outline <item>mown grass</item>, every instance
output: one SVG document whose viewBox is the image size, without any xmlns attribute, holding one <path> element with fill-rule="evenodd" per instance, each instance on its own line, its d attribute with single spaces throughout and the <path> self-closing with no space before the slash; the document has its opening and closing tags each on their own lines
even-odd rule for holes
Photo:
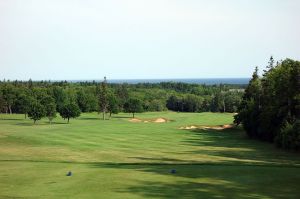
<svg viewBox="0 0 300 199">
<path fill-rule="evenodd" d="M 0 198 L 300 198 L 300 158 L 299 153 L 283 151 L 276 148 L 271 144 L 248 139 L 241 129 L 211 130 L 180 130 L 179 127 L 189 125 L 219 125 L 232 123 L 232 114 L 202 113 L 185 113 L 162 112 L 137 114 L 141 118 L 151 118 L 164 117 L 173 121 L 166 123 L 129 123 L 130 114 L 119 114 L 106 121 L 100 120 L 100 116 L 95 113 L 83 114 L 80 118 L 73 120 L 68 125 L 62 118 L 56 118 L 51 126 L 46 120 L 39 121 L 35 126 L 31 120 L 25 120 L 23 115 L 0 115 Z M 65 175 L 68 171 L 74 172 L 70 178 Z M 170 173 L 170 169 L 177 169 L 175 174 Z"/>
</svg>

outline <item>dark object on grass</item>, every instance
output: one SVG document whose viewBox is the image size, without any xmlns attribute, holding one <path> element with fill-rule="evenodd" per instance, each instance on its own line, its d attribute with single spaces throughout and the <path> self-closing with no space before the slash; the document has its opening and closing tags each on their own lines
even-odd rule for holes
<svg viewBox="0 0 300 199">
<path fill-rule="evenodd" d="M 72 176 L 72 172 L 70 170 L 67 174 L 67 176 Z"/>
<path fill-rule="evenodd" d="M 177 173 L 176 172 L 175 168 L 174 170 L 173 168 L 170 172 L 173 174 Z"/>
</svg>

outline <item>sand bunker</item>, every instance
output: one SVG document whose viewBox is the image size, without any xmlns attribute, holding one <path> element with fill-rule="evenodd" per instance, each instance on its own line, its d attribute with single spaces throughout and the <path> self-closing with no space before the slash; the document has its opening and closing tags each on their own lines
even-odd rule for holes
<svg viewBox="0 0 300 199">
<path fill-rule="evenodd" d="M 190 126 L 181 127 L 178 129 L 186 129 L 184 130 L 197 129 L 212 130 L 221 130 L 231 128 L 234 126 L 230 124 L 229 124 L 225 125 L 211 126 L 201 126 L 197 125 L 199 126 L 194 125 Z"/>
<path fill-rule="evenodd" d="M 159 118 L 149 119 L 145 119 L 133 118 L 128 121 L 132 122 L 136 122 L 151 123 L 164 123 L 169 121 L 171 121 L 165 118 Z"/>
<path fill-rule="evenodd" d="M 197 129 L 199 127 L 195 126 L 187 126 L 185 127 L 180 127 L 180 129 L 188 129 L 186 130 L 193 129 Z"/>
<path fill-rule="evenodd" d="M 142 122 L 142 120 L 135 118 L 128 120 L 131 122 Z"/>
<path fill-rule="evenodd" d="M 155 123 L 163 123 L 169 121 L 167 119 L 163 118 L 158 118 L 153 121 Z"/>
</svg>

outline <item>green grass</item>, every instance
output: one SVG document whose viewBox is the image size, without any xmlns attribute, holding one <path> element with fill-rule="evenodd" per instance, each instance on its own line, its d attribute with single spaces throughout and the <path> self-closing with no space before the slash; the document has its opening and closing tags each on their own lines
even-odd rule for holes
<svg viewBox="0 0 300 199">
<path fill-rule="evenodd" d="M 180 130 L 179 127 L 189 125 L 219 125 L 232 123 L 232 114 L 160 112 L 137 114 L 139 118 L 150 118 L 163 117 L 173 120 L 167 123 L 129 123 L 130 114 L 119 114 L 106 121 L 100 120 L 101 115 L 93 114 L 83 114 L 80 118 L 73 120 L 68 125 L 62 118 L 56 118 L 53 125 L 49 125 L 46 119 L 39 122 L 35 126 L 31 120 L 25 120 L 23 115 L 0 115 L 0 198 L 151 198 L 300 198 L 300 153 L 282 151 L 271 144 L 248 139 L 242 129 L 210 130 Z M 68 171 L 74 172 L 72 177 L 65 176 Z M 170 174 L 170 169 L 176 169 L 176 174 Z"/>
</svg>

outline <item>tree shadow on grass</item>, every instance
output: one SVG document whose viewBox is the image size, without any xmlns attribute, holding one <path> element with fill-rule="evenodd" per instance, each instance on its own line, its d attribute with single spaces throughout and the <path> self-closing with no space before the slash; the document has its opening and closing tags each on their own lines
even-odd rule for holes
<svg viewBox="0 0 300 199">
<path fill-rule="evenodd" d="M 124 116 L 112 115 L 112 118 L 133 118 L 132 115 Z"/>
<path fill-rule="evenodd" d="M 285 168 L 264 166 L 242 165 L 235 165 L 235 162 L 226 161 L 222 164 L 201 164 L 193 163 L 165 164 L 143 163 L 95 163 L 90 165 L 94 168 L 103 168 L 116 169 L 126 176 L 130 172 L 134 172 L 137 177 L 133 184 L 130 184 L 125 188 L 116 189 L 115 191 L 123 193 L 133 193 L 141 196 L 145 198 L 265 198 L 274 198 L 280 196 L 284 198 L 297 198 L 299 186 L 288 186 L 296 184 L 300 178 L 300 174 L 293 174 L 298 172 L 300 168 Z M 173 169 L 177 170 L 175 173 L 169 172 Z M 292 179 L 291 181 L 286 181 L 286 177 Z M 272 176 L 275 172 L 277 176 Z M 274 185 L 269 185 L 275 181 Z M 290 172 L 286 173 L 287 169 Z"/>
<path fill-rule="evenodd" d="M 170 182 L 151 181 L 153 182 L 145 181 L 136 181 L 143 186 L 133 186 L 128 188 L 128 190 L 118 190 L 118 192 L 126 193 L 127 192 L 136 193 L 141 195 L 146 198 L 221 198 L 225 196 L 213 190 L 225 189 L 225 185 L 213 185 L 206 183 L 197 182 L 177 181 L 172 183 Z M 244 188 L 239 187 L 237 189 L 241 190 Z M 236 190 L 230 190 L 231 192 L 234 191 L 236 192 Z M 239 195 L 241 194 L 236 194 Z"/>
<path fill-rule="evenodd" d="M 0 120 L 6 120 L 19 121 L 26 120 L 26 119 L 12 118 L 0 118 Z"/>
<path fill-rule="evenodd" d="M 46 125 L 50 126 L 55 125 L 66 124 L 66 125 L 69 123 L 63 122 L 52 122 L 51 124 L 49 123 L 38 123 L 34 124 L 33 122 L 29 122 L 25 123 L 17 123 L 14 125 L 21 126 L 48 126 Z"/>
<path fill-rule="evenodd" d="M 193 135 L 187 139 L 183 140 L 183 144 L 196 147 L 199 146 L 199 150 L 181 152 L 181 154 L 204 154 L 228 158 L 233 158 L 239 161 L 257 161 L 264 162 L 270 164 L 291 164 L 300 165 L 300 159 L 299 152 L 288 152 L 281 149 L 276 148 L 273 144 L 251 139 L 247 138 L 244 131 L 240 129 L 236 129 L 232 129 L 216 130 L 209 130 L 197 129 L 189 130 Z"/>
<path fill-rule="evenodd" d="M 299 184 L 300 178 L 299 167 L 283 167 L 263 165 L 237 165 L 231 161 L 224 161 L 221 163 L 215 164 L 191 162 L 189 163 L 182 163 L 182 160 L 172 159 L 172 161 L 177 161 L 177 163 L 169 164 L 163 163 L 145 163 L 139 162 L 135 163 L 97 162 L 75 162 L 59 161 L 55 162 L 49 161 L 27 160 L 0 160 L 1 161 L 13 161 L 45 163 L 81 164 L 94 169 L 112 169 L 116 171 L 113 175 L 117 174 L 120 178 L 112 178 L 112 180 L 122 184 L 122 188 L 116 188 L 112 191 L 120 193 L 130 193 L 145 198 L 239 198 L 245 199 L 254 198 L 297 198 L 300 193 Z M 146 160 L 163 161 L 166 159 L 152 158 Z M 169 172 L 175 168 L 176 173 Z M 139 159 L 144 158 L 135 157 Z"/>
<path fill-rule="evenodd" d="M 129 158 L 135 159 L 134 163 L 91 163 L 90 166 L 94 168 L 102 168 L 115 169 L 124 174 L 124 181 L 128 174 L 133 172 L 136 177 L 133 183 L 128 183 L 127 187 L 116 189 L 115 192 L 126 193 L 132 193 L 145 198 L 240 198 L 244 199 L 255 198 L 298 198 L 300 194 L 300 187 L 299 183 L 300 177 L 300 169 L 299 158 L 297 159 L 295 154 L 289 156 L 287 152 L 277 149 L 270 144 L 254 140 L 247 139 L 243 131 L 239 129 L 211 130 L 189 130 L 192 135 L 182 141 L 183 145 L 193 146 L 194 150 L 181 152 L 181 154 L 194 156 L 196 154 L 208 155 L 207 159 L 201 162 L 196 160 L 188 160 L 164 157 L 138 157 L 134 156 Z M 212 158 L 217 156 L 221 158 L 214 162 L 209 159 L 210 155 Z"/>
<path fill-rule="evenodd" d="M 102 120 L 102 118 L 98 117 L 81 117 L 83 118 L 78 118 L 78 120 Z"/>
<path fill-rule="evenodd" d="M 129 158 L 137 160 L 146 161 L 150 161 L 158 164 L 160 163 L 164 164 L 172 162 L 177 162 L 175 163 L 183 162 L 181 163 L 185 162 L 186 162 L 186 161 L 173 158 L 168 158 L 164 157 L 160 158 L 146 157 L 127 157 Z"/>
</svg>

